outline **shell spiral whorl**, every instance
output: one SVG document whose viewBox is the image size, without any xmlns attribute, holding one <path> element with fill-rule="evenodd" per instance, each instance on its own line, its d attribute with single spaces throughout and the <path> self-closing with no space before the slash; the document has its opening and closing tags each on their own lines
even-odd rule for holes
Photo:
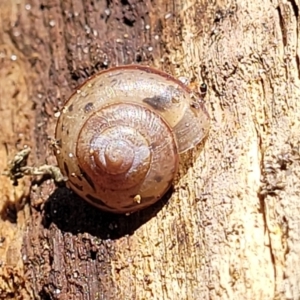
<svg viewBox="0 0 300 300">
<path fill-rule="evenodd" d="M 63 174 L 69 178 L 68 186 L 83 198 L 92 204 L 104 210 L 120 213 L 132 212 L 147 207 L 162 197 L 169 188 L 178 169 L 179 154 L 190 149 L 200 142 L 208 132 L 210 119 L 201 101 L 195 101 L 193 95 L 189 89 L 179 81 L 167 74 L 150 67 L 132 65 L 117 67 L 101 72 L 87 80 L 67 101 L 58 120 L 56 130 L 56 138 L 62 147 L 55 152 L 58 164 Z"/>
</svg>

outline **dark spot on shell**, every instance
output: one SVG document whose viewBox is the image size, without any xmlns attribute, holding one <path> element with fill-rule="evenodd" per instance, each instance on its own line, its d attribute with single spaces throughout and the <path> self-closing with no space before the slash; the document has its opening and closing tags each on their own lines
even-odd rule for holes
<svg viewBox="0 0 300 300">
<path fill-rule="evenodd" d="M 109 74 L 108 77 L 113 77 L 118 76 L 124 74 L 121 72 L 113 72 Z"/>
<path fill-rule="evenodd" d="M 85 173 L 80 167 L 81 174 L 89 185 L 90 185 L 95 192 L 96 192 L 96 189 L 94 184 L 92 180 L 88 175 L 89 174 Z"/>
<path fill-rule="evenodd" d="M 64 162 L 64 169 L 67 176 L 68 178 L 69 176 L 69 170 L 68 166 L 66 162 Z"/>
<path fill-rule="evenodd" d="M 69 130 L 67 130 L 66 134 L 69 135 Z"/>
<path fill-rule="evenodd" d="M 162 181 L 163 177 L 159 175 L 156 175 L 154 178 L 155 181 L 159 183 L 160 182 Z"/>
<path fill-rule="evenodd" d="M 171 106 L 173 102 L 179 102 L 180 93 L 179 93 L 177 89 L 172 86 L 168 86 L 164 91 L 163 93 L 159 95 L 155 95 L 152 97 L 147 98 L 143 99 L 143 103 L 144 102 L 151 106 L 151 107 L 160 111 L 164 111 L 165 110 Z"/>
<path fill-rule="evenodd" d="M 92 102 L 90 102 L 86 104 L 84 108 L 84 112 L 87 113 L 93 110 L 94 108 L 94 106 Z"/>
<path fill-rule="evenodd" d="M 76 176 L 78 180 L 82 181 L 82 177 L 78 175 Z"/>
<path fill-rule="evenodd" d="M 149 149 L 151 150 L 155 150 L 158 145 L 158 143 L 157 142 L 153 142 L 149 145 Z"/>
<path fill-rule="evenodd" d="M 73 104 L 72 104 L 68 107 L 68 111 L 71 112 L 73 111 Z"/>
<path fill-rule="evenodd" d="M 115 78 L 112 80 L 111 81 L 112 86 L 115 86 L 118 82 L 119 81 Z"/>
<path fill-rule="evenodd" d="M 70 180 L 69 183 L 70 184 L 74 187 L 76 187 L 74 188 L 80 191 L 83 191 L 83 186 L 79 185 L 75 183 Z"/>
<path fill-rule="evenodd" d="M 86 194 L 85 197 L 91 201 L 93 203 L 97 205 L 100 205 L 106 207 L 110 207 L 107 205 L 101 200 L 100 199 L 93 196 L 89 194 Z"/>
<path fill-rule="evenodd" d="M 144 102 L 151 106 L 153 108 L 160 111 L 164 111 L 167 107 L 169 105 L 167 105 L 169 101 L 167 100 L 162 96 L 158 96 L 160 95 L 151 97 L 147 98 L 144 98 L 143 101 Z"/>
</svg>

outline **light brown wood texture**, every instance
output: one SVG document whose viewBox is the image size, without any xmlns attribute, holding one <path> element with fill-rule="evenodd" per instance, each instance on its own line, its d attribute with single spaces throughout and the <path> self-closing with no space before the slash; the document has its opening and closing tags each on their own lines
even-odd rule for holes
<svg viewBox="0 0 300 300">
<path fill-rule="evenodd" d="M 196 149 L 183 156 L 179 173 L 174 183 L 174 189 L 156 205 L 144 211 L 128 216 L 117 216 L 101 212 L 87 204 L 65 188 L 56 188 L 51 179 L 41 184 L 30 177 L 20 181 L 16 188 L 5 176 L 1 176 L 0 191 L 0 299 L 299 299 L 300 295 L 300 196 L 299 134 L 300 130 L 299 27 L 299 3 L 295 1 L 172 1 L 155 0 L 107 1 L 55 0 L 44 2 L 38 0 L 24 1 L 0 1 L 0 116 L 1 120 L 0 167 L 2 172 L 10 158 L 26 144 L 33 148 L 29 163 L 33 165 L 56 163 L 46 138 L 54 135 L 55 115 L 72 91 L 89 76 L 106 67 L 134 63 L 148 64 L 169 72 L 174 76 L 187 78 L 196 90 L 203 81 L 209 86 L 205 100 L 211 119 L 211 129 L 208 138 Z"/>
</svg>

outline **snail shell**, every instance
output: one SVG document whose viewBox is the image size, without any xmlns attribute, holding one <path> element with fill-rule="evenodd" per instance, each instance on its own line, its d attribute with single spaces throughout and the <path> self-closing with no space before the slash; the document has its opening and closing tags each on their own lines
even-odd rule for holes
<svg viewBox="0 0 300 300">
<path fill-rule="evenodd" d="M 192 148 L 204 138 L 209 129 L 210 118 L 204 106 L 184 84 L 167 74 L 146 66 L 131 65 L 112 68 L 101 72 L 90 78 L 74 92 L 63 108 L 59 117 L 56 128 L 56 138 L 60 146 L 55 152 L 58 164 L 63 174 L 68 177 L 68 186 L 83 198 L 98 208 L 117 213 L 132 212 L 146 207 L 152 204 L 162 197 L 169 188 L 178 169 L 179 154 Z"/>
</svg>

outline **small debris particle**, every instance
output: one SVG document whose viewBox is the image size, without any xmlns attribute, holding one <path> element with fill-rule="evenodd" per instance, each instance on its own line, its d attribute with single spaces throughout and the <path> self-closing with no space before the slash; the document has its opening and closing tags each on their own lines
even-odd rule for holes
<svg viewBox="0 0 300 300">
<path fill-rule="evenodd" d="M 166 20 L 172 17 L 172 12 L 171 14 L 170 12 L 165 15 L 165 20 Z"/>
<path fill-rule="evenodd" d="M 190 81 L 187 77 L 181 76 L 179 78 L 178 76 L 179 82 L 180 80 L 183 84 L 187 85 L 191 82 Z"/>
<path fill-rule="evenodd" d="M 55 292 L 55 294 L 60 294 L 61 292 L 61 290 L 60 289 L 56 289 Z"/>
<path fill-rule="evenodd" d="M 141 195 L 137 194 L 139 195 L 135 195 L 134 199 L 133 197 L 134 202 L 138 203 L 139 205 L 141 202 Z"/>
<path fill-rule="evenodd" d="M 49 23 L 50 26 L 53 27 L 56 25 L 55 21 L 53 20 L 52 19 Z"/>
</svg>

